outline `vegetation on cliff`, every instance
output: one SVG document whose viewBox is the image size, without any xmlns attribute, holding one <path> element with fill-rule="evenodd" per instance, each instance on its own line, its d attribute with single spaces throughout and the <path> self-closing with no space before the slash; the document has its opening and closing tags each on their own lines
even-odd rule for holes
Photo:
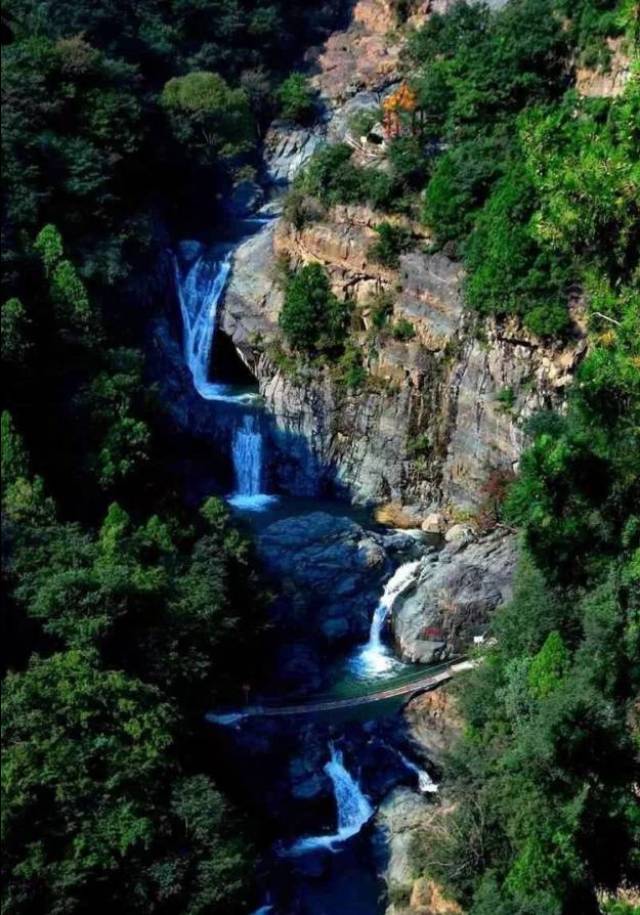
<svg viewBox="0 0 640 915">
<path fill-rule="evenodd" d="M 565 415 L 541 413 L 529 421 L 530 443 L 502 510 L 502 518 L 522 531 L 522 555 L 515 599 L 492 620 L 496 646 L 483 650 L 484 662 L 466 681 L 459 697 L 468 729 L 449 760 L 449 789 L 455 804 L 444 843 L 425 836 L 414 849 L 418 869 L 440 878 L 471 915 L 584 915 L 601 911 L 598 894 L 640 881 L 640 821 L 636 797 L 638 738 L 637 699 L 640 687 L 640 283 L 638 260 L 640 177 L 640 97 L 636 62 L 624 93 L 612 99 L 582 99 L 571 89 L 571 67 L 577 58 L 607 62 L 607 38 L 634 28 L 629 5 L 582 3 L 565 9 L 555 3 L 522 2 L 480 19 L 462 6 L 431 22 L 413 41 L 412 60 L 425 62 L 425 90 L 432 99 L 435 80 L 444 99 L 431 114 L 437 135 L 446 137 L 448 150 L 438 158 L 424 197 L 425 217 L 442 241 L 455 242 L 466 263 L 468 304 L 482 312 L 522 314 L 525 324 L 538 335 L 559 335 L 567 328 L 570 295 L 586 301 L 590 346 L 573 385 Z"/>
</svg>

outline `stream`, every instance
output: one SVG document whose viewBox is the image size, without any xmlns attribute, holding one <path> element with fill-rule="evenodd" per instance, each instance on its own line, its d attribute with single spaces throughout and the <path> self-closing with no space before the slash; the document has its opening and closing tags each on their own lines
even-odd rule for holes
<svg viewBox="0 0 640 915">
<path fill-rule="evenodd" d="M 252 810 L 265 824 L 265 835 L 260 837 L 264 852 L 258 864 L 261 897 L 253 915 L 381 915 L 386 907 L 383 874 L 387 857 L 386 839 L 375 823 L 376 810 L 393 788 L 403 785 L 428 798 L 438 790 L 432 775 L 412 757 L 412 746 L 401 715 L 402 699 L 358 707 L 350 714 L 319 714 L 274 720 L 244 719 L 239 715 L 207 715 L 213 753 L 222 760 Z M 255 390 L 217 378 L 213 360 L 219 309 L 232 268 L 234 248 L 240 241 L 210 246 L 191 241 L 179 243 L 173 257 L 177 301 L 181 311 L 183 356 L 197 396 L 210 405 L 212 423 L 224 422 L 231 429 L 228 437 L 233 483 L 225 498 L 234 513 L 258 533 L 270 524 L 319 510 L 342 517 L 350 515 L 349 503 L 293 499 L 284 493 L 269 492 L 269 464 L 279 456 L 270 454 L 264 430 L 269 419 Z M 411 668 L 395 656 L 385 630 L 396 599 L 414 582 L 420 560 L 400 561 L 382 577 L 378 600 L 370 606 L 370 626 L 367 640 L 325 658 L 321 688 L 326 695 L 343 695 L 403 678 Z M 242 236 L 260 230 L 261 220 L 251 220 Z M 280 687 L 274 676 L 272 693 Z"/>
</svg>

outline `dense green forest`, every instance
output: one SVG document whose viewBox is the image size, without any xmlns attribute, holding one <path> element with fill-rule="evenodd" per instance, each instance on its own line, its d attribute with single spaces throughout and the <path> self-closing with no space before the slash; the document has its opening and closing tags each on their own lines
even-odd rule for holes
<svg viewBox="0 0 640 915">
<path fill-rule="evenodd" d="M 185 212 L 187 223 L 215 221 L 221 198 L 235 182 L 254 175 L 261 132 L 279 111 L 307 117 L 314 99 L 300 100 L 287 70 L 306 43 L 332 21 L 333 9 L 274 0 L 182 0 L 128 4 L 7 1 L 2 12 L 3 289 L 2 344 L 3 671 L 3 913 L 112 911 L 185 913 L 246 911 L 253 892 L 253 849 L 243 815 L 205 773 L 212 771 L 202 739 L 202 714 L 216 696 L 235 696 L 248 669 L 254 671 L 265 602 L 248 542 L 232 527 L 222 504 L 210 498 L 199 514 L 186 507 L 157 423 L 162 409 L 146 378 L 142 341 L 149 305 L 164 283 L 153 279 L 158 257 Z"/>
<path fill-rule="evenodd" d="M 580 295 L 586 304 L 591 347 L 580 367 L 564 415 L 540 414 L 528 421 L 530 444 L 502 510 L 502 522 L 518 527 L 523 537 L 515 600 L 492 620 L 496 643 L 459 695 L 467 730 L 449 763 L 449 789 L 456 806 L 445 835 L 425 836 L 414 848 L 417 868 L 440 878 L 472 915 L 580 915 L 600 911 L 597 895 L 640 880 L 640 816 L 637 798 L 640 670 L 640 85 L 637 8 L 629 4 L 587 2 L 566 4 L 529 0 L 481 18 L 462 5 L 414 35 L 409 56 L 418 67 L 417 84 L 439 136 L 448 137 L 447 151 L 434 159 L 421 203 L 423 217 L 441 243 L 454 244 L 467 266 L 467 302 L 481 313 L 521 314 L 528 329 L 543 336 L 563 335 L 570 327 L 570 295 Z M 607 69 L 612 37 L 627 42 L 633 70 L 624 93 L 612 99 L 579 97 L 570 78 L 577 63 Z M 619 902 L 610 911 L 631 912 L 632 907 Z"/>
</svg>

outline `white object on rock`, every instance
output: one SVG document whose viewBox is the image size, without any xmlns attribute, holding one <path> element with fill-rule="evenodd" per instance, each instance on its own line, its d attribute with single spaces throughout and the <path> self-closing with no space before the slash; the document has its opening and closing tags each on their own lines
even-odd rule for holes
<svg viewBox="0 0 640 915">
<path fill-rule="evenodd" d="M 473 530 L 469 525 L 463 524 L 455 524 L 446 531 L 445 538 L 446 543 L 468 543 L 474 541 L 476 538 Z"/>
</svg>

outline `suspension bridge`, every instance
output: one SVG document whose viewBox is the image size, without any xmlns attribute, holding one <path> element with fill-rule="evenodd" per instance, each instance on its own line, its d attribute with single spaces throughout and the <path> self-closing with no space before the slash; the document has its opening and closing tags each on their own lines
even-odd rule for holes
<svg viewBox="0 0 640 915">
<path fill-rule="evenodd" d="M 349 709 L 398 697 L 411 697 L 433 689 L 447 682 L 460 672 L 471 670 L 477 662 L 459 660 L 436 672 L 427 673 L 423 672 L 410 681 L 385 688 L 380 687 L 363 695 L 329 699 L 311 699 L 305 702 L 296 704 L 279 704 L 275 702 L 267 704 L 248 705 L 243 708 L 221 713 L 210 712 L 205 718 L 213 723 L 228 724 L 247 718 L 256 717 L 283 717 Z"/>
</svg>

